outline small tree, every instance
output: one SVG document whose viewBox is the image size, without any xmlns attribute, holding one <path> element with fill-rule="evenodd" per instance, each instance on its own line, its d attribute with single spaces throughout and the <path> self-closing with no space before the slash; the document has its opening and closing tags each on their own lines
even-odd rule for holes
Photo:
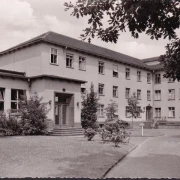
<svg viewBox="0 0 180 180">
<path fill-rule="evenodd" d="M 36 93 L 31 96 L 30 97 L 28 101 L 27 97 L 23 97 L 21 101 L 20 102 L 20 109 L 21 119 L 20 123 L 21 125 L 22 133 L 28 135 L 35 135 L 44 134 L 47 127 L 47 125 L 46 123 L 48 110 L 47 105 L 49 103 L 42 103 L 43 98 L 41 97 L 40 99 L 37 93 Z"/>
<path fill-rule="evenodd" d="M 81 110 L 81 124 L 84 129 L 90 128 L 95 129 L 97 118 L 98 102 L 99 98 L 98 100 L 97 94 L 94 90 L 94 86 L 92 82 L 90 88 L 90 93 L 87 93 L 86 96 L 83 97 L 82 106 L 83 106 Z"/>
<path fill-rule="evenodd" d="M 110 105 L 109 103 L 108 106 L 104 109 L 106 110 L 106 114 L 108 119 L 106 120 L 110 121 L 114 120 L 115 116 L 115 114 L 117 111 L 117 103 L 112 100 L 111 101 Z"/>
<path fill-rule="evenodd" d="M 128 111 L 131 115 L 132 119 L 132 130 L 133 128 L 133 118 L 137 118 L 138 115 L 143 112 L 142 110 L 138 105 L 139 103 L 137 97 L 135 93 L 133 93 L 133 95 L 129 98 L 128 99 L 128 106 L 127 113 Z"/>
</svg>

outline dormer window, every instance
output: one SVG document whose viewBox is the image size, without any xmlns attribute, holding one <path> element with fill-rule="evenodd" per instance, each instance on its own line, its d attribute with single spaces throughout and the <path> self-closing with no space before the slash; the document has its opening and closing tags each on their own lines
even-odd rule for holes
<svg viewBox="0 0 180 180">
<path fill-rule="evenodd" d="M 57 59 L 58 50 L 53 48 L 51 48 L 51 64 L 58 64 Z"/>
</svg>

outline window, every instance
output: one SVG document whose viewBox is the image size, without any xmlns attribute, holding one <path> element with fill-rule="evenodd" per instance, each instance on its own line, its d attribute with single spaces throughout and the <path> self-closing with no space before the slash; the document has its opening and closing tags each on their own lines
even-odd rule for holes
<svg viewBox="0 0 180 180">
<path fill-rule="evenodd" d="M 139 119 L 141 116 L 141 112 L 140 114 L 141 110 L 141 107 L 139 106 L 137 107 L 138 111 L 137 116 Z"/>
<path fill-rule="evenodd" d="M 151 99 L 151 91 L 148 90 L 147 93 L 147 100 L 150 101 Z"/>
<path fill-rule="evenodd" d="M 73 68 L 73 55 L 71 54 L 66 54 L 66 67 Z"/>
<path fill-rule="evenodd" d="M 149 73 L 147 73 L 147 83 L 151 83 L 151 74 Z"/>
<path fill-rule="evenodd" d="M 126 106 L 125 115 L 127 117 L 131 117 L 131 113 L 129 111 L 129 106 Z"/>
<path fill-rule="evenodd" d="M 104 84 L 99 84 L 99 88 L 98 89 L 99 95 L 104 95 Z"/>
<path fill-rule="evenodd" d="M 118 97 L 118 86 L 113 86 L 113 97 Z"/>
<path fill-rule="evenodd" d="M 51 48 L 51 64 L 58 64 L 57 60 L 57 56 L 58 52 L 57 54 L 58 50 L 57 49 Z"/>
<path fill-rule="evenodd" d="M 141 90 L 137 90 L 137 99 L 140 100 L 141 98 Z"/>
<path fill-rule="evenodd" d="M 125 75 L 126 79 L 130 79 L 130 68 L 126 68 L 126 70 Z"/>
<path fill-rule="evenodd" d="M 127 100 L 130 96 L 130 88 L 126 88 L 125 93 L 125 97 Z"/>
<path fill-rule="evenodd" d="M 141 80 L 141 71 L 137 71 L 137 81 L 140 82 Z"/>
<path fill-rule="evenodd" d="M 175 89 L 169 89 L 168 92 L 168 99 L 171 100 L 175 100 Z"/>
<path fill-rule="evenodd" d="M 118 65 L 113 65 L 113 77 L 118 77 Z"/>
<path fill-rule="evenodd" d="M 82 88 L 81 86 L 81 93 L 84 94 L 86 93 L 86 88 Z"/>
<path fill-rule="evenodd" d="M 100 61 L 99 62 L 99 74 L 104 74 L 104 62 Z"/>
<path fill-rule="evenodd" d="M 5 89 L 4 88 L 0 88 L 0 111 L 4 111 L 4 101 Z"/>
<path fill-rule="evenodd" d="M 156 84 L 160 84 L 161 82 L 161 76 L 158 72 L 158 74 L 155 74 L 155 82 Z"/>
<path fill-rule="evenodd" d="M 172 79 L 174 78 L 170 78 L 169 77 L 168 82 L 171 83 L 175 82 L 176 81 Z"/>
<path fill-rule="evenodd" d="M 155 117 L 161 117 L 161 108 L 155 108 Z"/>
<path fill-rule="evenodd" d="M 155 90 L 155 100 L 161 100 L 161 90 Z"/>
<path fill-rule="evenodd" d="M 81 57 L 80 55 L 79 60 L 79 69 L 82 70 L 86 70 L 86 61 L 85 57 Z"/>
<path fill-rule="evenodd" d="M 168 108 L 169 110 L 169 117 L 173 117 L 174 119 L 175 115 L 175 107 L 170 107 Z"/>
<path fill-rule="evenodd" d="M 14 110 L 18 110 L 19 108 L 19 101 L 23 98 L 21 97 L 25 95 L 25 91 L 23 90 L 12 89 L 11 92 L 11 109 Z"/>
<path fill-rule="evenodd" d="M 104 105 L 102 104 L 100 104 L 98 108 L 98 116 L 104 116 Z"/>
</svg>

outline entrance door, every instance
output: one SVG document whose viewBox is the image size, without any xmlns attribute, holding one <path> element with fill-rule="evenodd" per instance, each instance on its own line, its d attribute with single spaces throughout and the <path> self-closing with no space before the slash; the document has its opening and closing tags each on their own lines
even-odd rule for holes
<svg viewBox="0 0 180 180">
<path fill-rule="evenodd" d="M 147 121 L 151 121 L 152 119 L 152 107 L 151 106 L 147 106 L 146 109 L 146 119 Z"/>
<path fill-rule="evenodd" d="M 57 125 L 61 125 L 59 126 L 63 125 L 66 125 L 67 123 L 67 104 L 56 104 L 55 107 L 55 124 Z"/>
</svg>

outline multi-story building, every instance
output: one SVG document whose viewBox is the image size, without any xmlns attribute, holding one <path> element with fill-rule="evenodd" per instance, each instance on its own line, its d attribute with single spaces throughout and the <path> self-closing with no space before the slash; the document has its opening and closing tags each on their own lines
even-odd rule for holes
<svg viewBox="0 0 180 180">
<path fill-rule="evenodd" d="M 11 109 L 18 110 L 18 100 L 21 94 L 26 93 L 27 97 L 32 93 L 36 92 L 45 99 L 43 100 L 49 103 L 50 110 L 47 116 L 54 121 L 54 125 L 61 126 L 65 125 L 71 127 L 80 125 L 81 120 L 80 116 L 81 112 L 82 93 L 88 92 L 91 82 L 94 84 L 95 89 L 98 93 L 99 98 L 98 121 L 103 123 L 106 118 L 105 109 L 112 99 L 117 103 L 118 110 L 117 114 L 120 119 L 131 121 L 130 114 L 126 111 L 128 104 L 127 100 L 133 93 L 137 94 L 139 101 L 139 105 L 144 112 L 140 114 L 135 121 L 143 121 L 150 120 L 157 116 L 166 116 L 168 120 L 179 121 L 179 103 L 180 83 L 169 81 L 163 77 L 163 69 L 158 63 L 158 58 L 142 60 L 132 57 L 107 49 L 52 32 L 48 32 L 37 37 L 4 51 L 0 53 L 0 111 Z"/>
</svg>

